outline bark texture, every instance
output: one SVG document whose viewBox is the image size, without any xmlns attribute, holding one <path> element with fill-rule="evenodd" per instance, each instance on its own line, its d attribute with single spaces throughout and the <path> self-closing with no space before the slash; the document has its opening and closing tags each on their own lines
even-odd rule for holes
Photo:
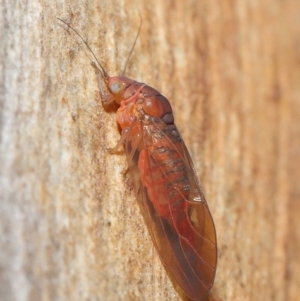
<svg viewBox="0 0 300 301">
<path fill-rule="evenodd" d="M 209 300 L 252 301 L 298 301 L 300 294 L 300 187 L 299 183 L 300 173 L 300 1 L 281 1 L 231 0 L 119 1 L 99 0 L 83 1 L 1 0 L 0 31 L 0 299 L 5 301 L 88 300 L 114 301 L 119 300 L 182 300 L 175 290 L 157 256 L 139 211 L 129 178 L 123 172 L 126 167 L 125 155 L 110 155 L 106 149 L 115 145 L 119 137 L 114 111 L 105 111 L 101 105 L 95 73 L 90 65 L 91 57 L 86 48 L 80 47 L 55 18 L 61 18 L 71 23 L 86 39 L 110 75 L 120 75 L 139 26 L 139 13 L 143 20 L 143 27 L 127 70 L 127 76 L 154 87 L 169 99 L 175 111 L 176 122 L 190 151 L 216 224 L 219 248 L 219 261 L 216 280 Z"/>
</svg>

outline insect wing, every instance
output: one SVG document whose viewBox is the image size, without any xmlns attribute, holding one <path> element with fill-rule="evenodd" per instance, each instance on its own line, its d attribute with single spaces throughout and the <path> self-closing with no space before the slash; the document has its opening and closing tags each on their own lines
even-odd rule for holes
<svg viewBox="0 0 300 301">
<path fill-rule="evenodd" d="M 192 161 L 185 145 L 175 127 L 171 128 L 159 119 L 150 117 L 148 120 L 144 119 L 135 121 L 133 125 L 135 135 L 131 138 L 129 133 L 125 146 L 129 169 L 135 188 L 141 211 L 151 236 L 164 266 L 188 297 L 194 300 L 202 300 L 209 292 L 214 281 L 217 259 L 216 235 L 214 224 L 206 202 L 196 176 Z"/>
</svg>

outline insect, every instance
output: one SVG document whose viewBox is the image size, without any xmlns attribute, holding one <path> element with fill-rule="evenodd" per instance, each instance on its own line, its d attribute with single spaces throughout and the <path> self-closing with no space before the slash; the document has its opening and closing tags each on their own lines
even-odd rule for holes
<svg viewBox="0 0 300 301">
<path fill-rule="evenodd" d="M 191 300 L 203 300 L 209 293 L 214 281 L 217 262 L 217 250 L 215 226 L 206 201 L 197 178 L 191 158 L 180 134 L 175 126 L 173 112 L 169 101 L 154 88 L 123 76 L 110 77 L 99 62 L 90 47 L 80 34 L 66 22 L 58 19 L 69 27 L 85 44 L 91 52 L 98 65 L 92 64 L 97 71 L 99 80 L 104 82 L 108 91 L 107 95 L 100 89 L 103 104 L 114 102 L 120 104 L 115 117 L 122 130 L 120 139 L 115 149 L 124 144 L 124 147 L 130 173 L 141 212 L 160 258 L 168 273 Z M 135 45 L 138 35 L 137 35 L 126 63 L 124 70 Z"/>
</svg>

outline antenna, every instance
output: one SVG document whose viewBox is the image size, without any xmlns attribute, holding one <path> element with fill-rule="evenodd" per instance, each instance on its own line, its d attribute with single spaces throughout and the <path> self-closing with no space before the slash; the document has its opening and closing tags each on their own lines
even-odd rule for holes
<svg viewBox="0 0 300 301">
<path fill-rule="evenodd" d="M 142 19 L 140 14 L 139 13 L 140 19 L 140 25 L 136 36 L 133 44 L 130 51 L 128 56 L 123 70 L 122 75 L 123 76 L 125 75 L 126 69 L 128 65 L 129 60 L 132 54 L 138 38 L 141 30 L 142 24 Z"/>
<path fill-rule="evenodd" d="M 80 38 L 89 50 L 99 66 L 102 72 L 103 77 L 107 80 L 109 77 L 107 73 L 95 55 L 93 51 L 89 45 L 75 28 L 73 28 L 70 24 L 63 20 L 59 18 L 56 18 L 60 21 L 66 25 Z M 133 47 L 135 44 L 134 42 L 134 44 Z M 131 51 L 132 53 L 132 50 Z M 131 56 L 131 53 L 130 54 Z M 126 65 L 125 66 L 126 68 Z"/>
</svg>

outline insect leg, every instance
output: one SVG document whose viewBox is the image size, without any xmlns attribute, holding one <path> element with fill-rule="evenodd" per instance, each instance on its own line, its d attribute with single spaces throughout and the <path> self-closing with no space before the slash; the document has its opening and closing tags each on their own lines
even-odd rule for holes
<svg viewBox="0 0 300 301">
<path fill-rule="evenodd" d="M 116 146 L 112 148 L 108 148 L 109 153 L 114 154 L 118 153 L 120 146 L 124 144 L 124 143 L 127 139 L 129 135 L 130 131 L 130 128 L 132 127 L 127 127 L 122 130 L 121 137 Z"/>
</svg>

